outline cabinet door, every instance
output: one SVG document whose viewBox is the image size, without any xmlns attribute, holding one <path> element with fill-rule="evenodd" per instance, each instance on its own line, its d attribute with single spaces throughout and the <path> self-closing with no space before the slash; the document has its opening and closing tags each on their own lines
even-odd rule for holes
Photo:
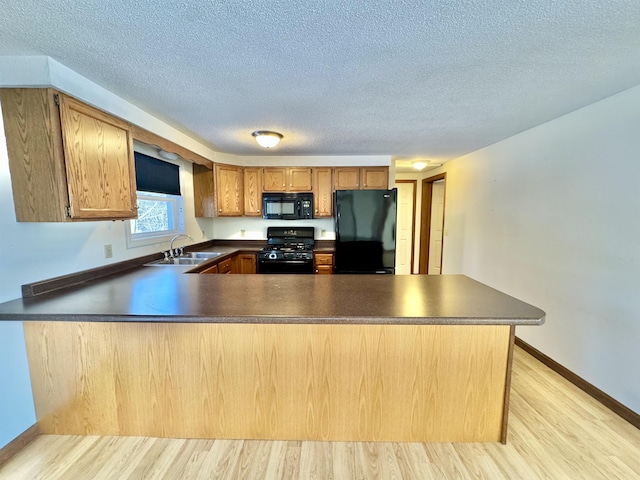
<svg viewBox="0 0 640 480">
<path fill-rule="evenodd" d="M 267 168 L 263 168 L 263 192 L 285 192 L 287 189 L 287 183 L 286 168 L 274 168 L 271 167 Z"/>
<path fill-rule="evenodd" d="M 262 217 L 262 168 L 244 168 L 244 189 L 243 193 L 244 197 L 244 215 Z"/>
<path fill-rule="evenodd" d="M 356 190 L 360 188 L 360 169 L 353 167 L 341 167 L 339 168 L 335 168 L 333 173 L 334 177 L 334 190 Z"/>
<path fill-rule="evenodd" d="M 333 274 L 333 262 L 334 254 L 314 254 L 315 274 Z"/>
<path fill-rule="evenodd" d="M 69 220 L 66 214 L 68 203 L 68 195 L 59 110 L 54 101 L 55 90 L 49 89 L 18 89 L 0 88 L 0 99 L 2 110 L 16 218 L 17 222 L 60 222 Z"/>
<path fill-rule="evenodd" d="M 200 274 L 217 274 L 219 273 L 219 269 L 217 264 L 216 264 L 200 272 Z"/>
<path fill-rule="evenodd" d="M 215 177 L 216 189 L 215 194 L 218 216 L 242 216 L 244 211 L 243 192 L 243 182 L 242 167 L 229 165 L 215 164 Z"/>
<path fill-rule="evenodd" d="M 218 264 L 218 270 L 220 274 L 229 274 L 233 273 L 233 261 L 232 259 L 228 259 L 223 261 Z"/>
<path fill-rule="evenodd" d="M 133 143 L 130 124 L 122 121 L 59 93 L 60 110 L 70 206 L 70 217 L 80 219 L 133 218 L 137 216 L 135 177 L 133 154 Z"/>
<path fill-rule="evenodd" d="M 205 166 L 193 163 L 193 171 L 194 206 L 195 217 L 215 217 L 215 202 L 213 164 L 210 169 Z"/>
<path fill-rule="evenodd" d="M 288 180 L 287 191 L 296 192 L 308 192 L 312 190 L 312 168 L 287 168 L 287 176 Z"/>
<path fill-rule="evenodd" d="M 361 189 L 389 189 L 388 172 L 388 167 L 363 167 L 361 170 Z"/>
<path fill-rule="evenodd" d="M 333 214 L 333 199 L 332 168 L 313 168 L 313 182 L 314 204 L 314 217 L 331 217 Z"/>
<path fill-rule="evenodd" d="M 257 270 L 257 259 L 256 254 L 240 254 L 236 256 L 236 273 L 243 274 L 256 274 Z"/>
</svg>

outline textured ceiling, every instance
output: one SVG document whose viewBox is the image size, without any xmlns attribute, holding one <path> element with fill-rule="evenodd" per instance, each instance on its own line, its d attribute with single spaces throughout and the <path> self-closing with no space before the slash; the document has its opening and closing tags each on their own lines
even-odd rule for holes
<svg viewBox="0 0 640 480">
<path fill-rule="evenodd" d="M 260 128 L 279 131 L 286 136 L 273 155 L 319 155 L 382 154 L 404 159 L 418 157 L 443 161 L 468 153 L 640 83 L 640 0 L 534 0 L 428 1 L 394 0 L 367 2 L 343 0 L 259 0 L 195 2 L 176 0 L 58 0 L 54 2 L 38 0 L 0 1 L 0 55 L 46 55 L 158 117 L 227 153 L 257 155 L 269 153 L 257 146 L 249 133 Z"/>
</svg>

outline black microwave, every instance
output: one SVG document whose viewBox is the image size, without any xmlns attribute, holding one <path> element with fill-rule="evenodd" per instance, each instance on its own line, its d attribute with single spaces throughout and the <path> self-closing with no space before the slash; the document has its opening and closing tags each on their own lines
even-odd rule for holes
<svg viewBox="0 0 640 480">
<path fill-rule="evenodd" d="M 288 220 L 313 219 L 313 193 L 263 193 L 262 199 L 263 209 L 263 219 L 281 219 Z"/>
</svg>

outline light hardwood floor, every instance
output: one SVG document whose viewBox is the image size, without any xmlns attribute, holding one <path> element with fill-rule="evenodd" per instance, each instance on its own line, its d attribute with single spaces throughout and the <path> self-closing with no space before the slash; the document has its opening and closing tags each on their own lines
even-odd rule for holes
<svg viewBox="0 0 640 480">
<path fill-rule="evenodd" d="M 389 443 L 199 440 L 167 439 L 132 437 L 94 437 L 41 435 L 0 470 L 0 479 L 20 480 L 47 479 L 79 480 L 98 479 L 296 479 L 507 479 L 511 480 L 542 479 L 640 479 L 640 431 L 614 414 L 583 392 L 517 347 L 514 358 L 508 444 Z"/>
</svg>

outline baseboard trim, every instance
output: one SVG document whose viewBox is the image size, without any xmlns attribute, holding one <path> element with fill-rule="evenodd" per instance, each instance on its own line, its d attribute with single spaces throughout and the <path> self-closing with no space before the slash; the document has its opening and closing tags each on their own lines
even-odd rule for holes
<svg viewBox="0 0 640 480">
<path fill-rule="evenodd" d="M 604 392 L 577 375 L 530 345 L 519 338 L 515 337 L 515 344 L 579 388 L 616 414 L 618 415 L 640 430 L 640 415 L 616 400 Z"/>
<path fill-rule="evenodd" d="M 6 445 L 0 449 L 0 468 L 6 463 L 15 455 L 34 440 L 40 435 L 40 429 L 37 423 L 30 427 L 17 437 Z"/>
</svg>

